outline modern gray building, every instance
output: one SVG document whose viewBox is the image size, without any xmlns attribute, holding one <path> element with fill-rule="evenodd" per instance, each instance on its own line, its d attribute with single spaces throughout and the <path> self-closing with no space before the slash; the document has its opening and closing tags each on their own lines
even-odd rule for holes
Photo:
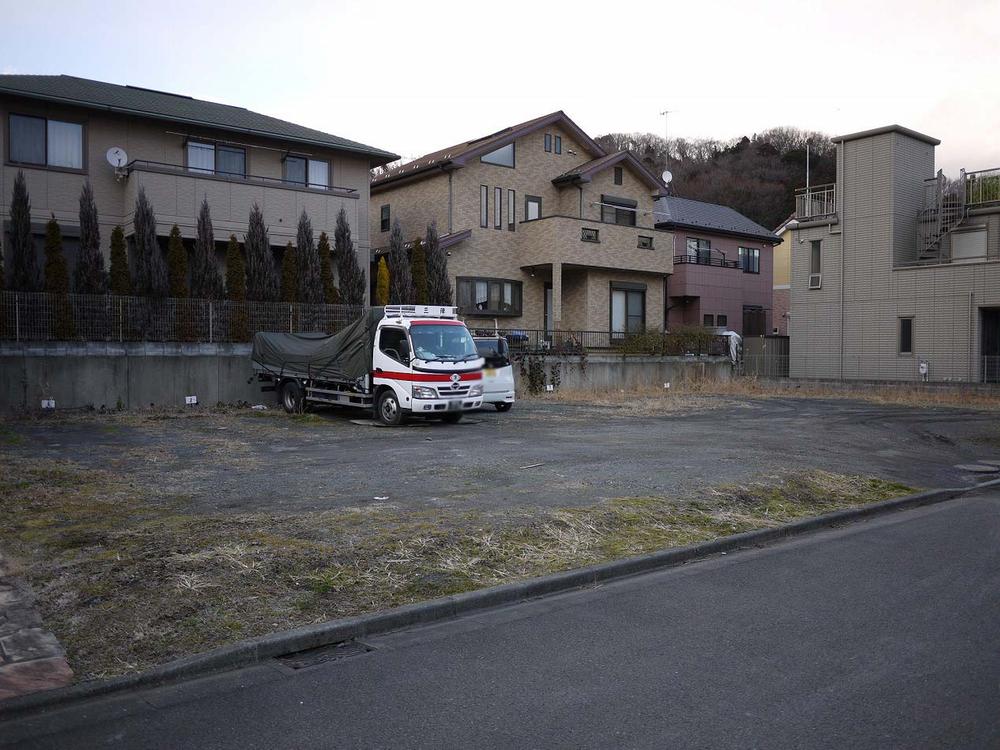
<svg viewBox="0 0 1000 750">
<path fill-rule="evenodd" d="M 997 382 L 1000 375 L 1000 168 L 960 173 L 954 181 L 935 171 L 936 139 L 897 125 L 837 137 L 837 183 L 797 190 L 795 218 L 799 221 L 792 234 L 790 345 L 790 376 L 845 379 Z"/>
</svg>

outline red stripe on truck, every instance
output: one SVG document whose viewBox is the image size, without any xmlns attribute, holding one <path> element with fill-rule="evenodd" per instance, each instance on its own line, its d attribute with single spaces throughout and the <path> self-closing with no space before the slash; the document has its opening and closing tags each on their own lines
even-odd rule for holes
<svg viewBox="0 0 1000 750">
<path fill-rule="evenodd" d="M 373 378 L 393 379 L 402 381 L 419 382 L 451 382 L 451 373 L 432 374 L 418 373 L 389 372 L 372 372 Z M 460 373 L 460 380 L 478 380 L 482 379 L 482 371 Z"/>
</svg>

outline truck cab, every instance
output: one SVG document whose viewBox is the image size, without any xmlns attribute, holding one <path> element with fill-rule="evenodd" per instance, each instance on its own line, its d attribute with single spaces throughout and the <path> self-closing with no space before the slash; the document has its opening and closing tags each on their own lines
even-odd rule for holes
<svg viewBox="0 0 1000 750">
<path fill-rule="evenodd" d="M 515 401 L 515 385 L 513 369 L 510 357 L 510 349 L 506 338 L 499 335 L 485 336 L 475 335 L 474 340 L 480 355 L 484 358 L 483 395 L 485 404 L 492 404 L 498 411 L 505 412 L 511 409 Z"/>
<path fill-rule="evenodd" d="M 457 423 L 466 411 L 481 408 L 483 401 L 483 371 L 484 361 L 464 323 L 458 319 L 457 307 L 396 305 L 385 307 L 384 317 L 378 323 L 374 345 L 371 377 L 375 417 L 385 424 L 398 425 L 409 416 L 434 417 Z"/>
</svg>

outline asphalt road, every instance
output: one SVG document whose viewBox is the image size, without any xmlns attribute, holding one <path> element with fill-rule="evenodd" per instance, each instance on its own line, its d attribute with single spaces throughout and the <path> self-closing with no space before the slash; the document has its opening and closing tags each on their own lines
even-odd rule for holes
<svg viewBox="0 0 1000 750">
<path fill-rule="evenodd" d="M 368 653 L 294 671 L 274 663 L 188 683 L 80 705 L 0 725 L 0 744 L 28 748 L 371 748 L 983 748 L 1000 746 L 1000 493 L 992 492 L 823 532 L 766 548 L 720 556 L 669 570 L 371 639 Z"/>
<path fill-rule="evenodd" d="M 693 400 L 693 407 L 662 413 L 537 401 L 517 403 L 511 413 L 481 412 L 459 426 L 426 421 L 400 430 L 363 426 L 350 421 L 365 414 L 330 409 L 310 423 L 243 412 L 228 416 L 124 422 L 96 417 L 69 423 L 38 421 L 9 424 L 22 441 L 8 448 L 41 461 L 67 459 L 105 469 L 110 465 L 191 512 L 301 512 L 370 504 L 377 496 L 404 508 L 471 507 L 490 510 L 523 507 L 588 505 L 611 498 L 692 493 L 713 484 L 748 480 L 760 474 L 814 468 L 895 479 L 918 488 L 965 486 L 978 478 L 956 467 L 982 460 L 1000 460 L 1000 426 L 994 413 L 961 409 L 890 406 L 833 399 L 729 399 L 710 396 Z M 372 470 L 376 454 L 392 458 L 377 471 Z"/>
</svg>

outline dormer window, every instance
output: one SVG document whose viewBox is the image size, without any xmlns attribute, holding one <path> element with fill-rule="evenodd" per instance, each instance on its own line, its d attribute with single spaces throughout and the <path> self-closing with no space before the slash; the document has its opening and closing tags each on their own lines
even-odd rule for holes
<svg viewBox="0 0 1000 750">
<path fill-rule="evenodd" d="M 513 142 L 481 156 L 481 162 L 501 166 L 512 168 L 515 166 L 515 147 Z"/>
</svg>

